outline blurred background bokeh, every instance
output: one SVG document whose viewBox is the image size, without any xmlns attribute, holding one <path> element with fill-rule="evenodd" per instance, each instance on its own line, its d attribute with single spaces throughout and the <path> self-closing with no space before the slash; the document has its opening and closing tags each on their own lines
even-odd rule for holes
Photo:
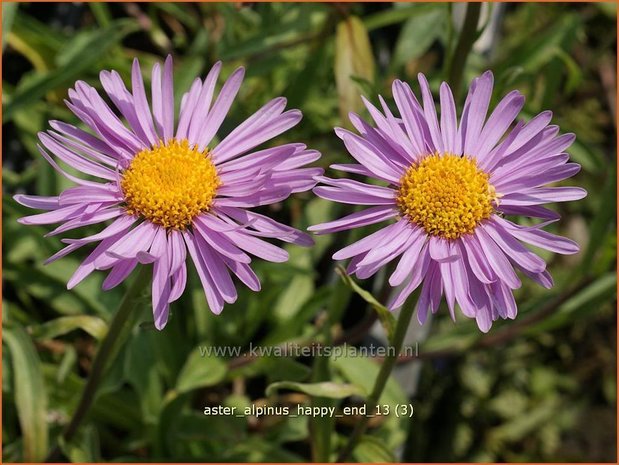
<svg viewBox="0 0 619 465">
<path fill-rule="evenodd" d="M 49 228 L 20 226 L 15 220 L 28 212 L 10 198 L 17 191 L 53 196 L 69 185 L 37 154 L 36 135 L 52 119 L 77 122 L 62 101 L 78 78 L 100 88 L 98 72 L 114 68 L 128 81 L 131 59 L 138 56 L 144 69 L 172 53 L 177 97 L 218 59 L 224 61 L 224 76 L 243 64 L 248 75 L 223 129 L 224 134 L 270 99 L 281 94 L 305 115 L 302 123 L 275 142 L 300 141 L 322 152 L 321 167 L 349 160 L 342 143 L 334 136 L 333 126 L 347 126 L 348 111 L 363 112 L 360 94 L 376 102 L 379 93 L 391 101 L 391 81 L 400 77 L 417 89 L 416 74 L 424 71 L 435 91 L 448 74 L 466 4 L 122 3 L 2 3 L 3 302 L 2 434 L 4 462 L 44 460 L 72 415 L 101 340 L 123 293 L 122 286 L 107 293 L 99 290 L 104 274 L 95 274 L 70 292 L 64 285 L 84 255 L 77 253 L 45 267 L 43 261 L 62 247 L 58 237 L 43 238 Z M 476 75 L 490 68 L 495 75 L 494 103 L 509 90 L 520 89 L 527 98 L 523 119 L 550 108 L 561 131 L 578 135 L 569 153 L 583 169 L 569 184 L 584 186 L 590 194 L 584 200 L 556 206 L 563 218 L 548 229 L 579 241 L 583 251 L 567 258 L 543 253 L 557 284 L 549 291 L 527 281 L 516 294 L 520 313 L 516 321 L 498 322 L 486 336 L 462 316 L 455 325 L 444 310 L 422 328 L 412 327 L 406 342 L 417 345 L 419 356 L 401 362 L 381 401 L 390 404 L 413 402 L 414 418 L 376 418 L 353 457 L 357 461 L 616 461 L 616 3 L 484 4 L 479 37 L 467 59 L 459 105 L 466 85 Z M 311 397 L 298 388 L 265 390 L 272 383 L 284 380 L 299 383 L 326 380 L 356 384 L 368 390 L 378 366 L 368 358 L 202 357 L 198 347 L 326 343 L 360 345 L 385 342 L 369 297 L 339 276 L 330 255 L 360 233 L 319 237 L 313 250 L 290 246 L 291 260 L 285 264 L 254 263 L 264 288 L 258 295 L 240 286 L 240 299 L 216 317 L 209 310 L 193 268 L 186 293 L 172 307 L 170 322 L 162 333 L 152 328 L 149 296 L 144 296 L 143 316 L 107 374 L 93 408 L 73 441 L 59 444 L 65 459 L 73 461 L 302 461 L 333 458 L 356 422 L 354 417 L 318 421 L 282 416 L 240 418 L 203 415 L 205 405 L 357 405 L 359 399 L 331 400 Z M 304 193 L 263 211 L 299 228 L 338 217 L 351 210 Z M 357 284 L 384 303 L 389 290 L 383 274 Z"/>
</svg>

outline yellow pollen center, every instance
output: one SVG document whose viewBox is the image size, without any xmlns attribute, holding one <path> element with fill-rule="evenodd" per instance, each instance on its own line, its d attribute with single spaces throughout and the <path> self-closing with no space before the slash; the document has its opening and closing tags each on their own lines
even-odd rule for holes
<svg viewBox="0 0 619 465">
<path fill-rule="evenodd" d="M 209 210 L 218 188 L 221 184 L 216 169 L 209 156 L 208 150 L 202 152 L 191 146 L 187 140 L 171 140 L 167 144 L 162 143 L 150 149 L 145 149 L 135 155 L 128 168 L 122 174 L 121 187 L 125 197 L 127 213 L 140 215 L 152 222 L 167 228 L 184 229 L 190 225 L 195 216 Z"/>
<path fill-rule="evenodd" d="M 494 209 L 493 204 L 497 197 L 494 187 L 489 183 L 489 176 L 478 168 L 475 159 L 447 153 L 442 155 L 436 154 L 430 155 L 410 167 L 401 179 L 401 185 L 397 197 L 397 203 L 403 215 L 407 216 L 410 221 L 422 227 L 428 234 L 452 240 L 473 232 L 481 221 L 490 217 Z"/>
</svg>

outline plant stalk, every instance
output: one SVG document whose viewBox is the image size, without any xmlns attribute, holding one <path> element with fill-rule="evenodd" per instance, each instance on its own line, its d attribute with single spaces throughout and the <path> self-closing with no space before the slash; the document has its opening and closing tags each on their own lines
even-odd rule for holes
<svg viewBox="0 0 619 465">
<path fill-rule="evenodd" d="M 475 3 L 467 3 L 467 7 L 464 22 L 454 51 L 451 60 L 448 70 L 448 80 L 454 95 L 456 102 L 460 93 L 465 64 L 473 45 L 477 38 L 477 27 L 482 5 L 480 1 Z"/>
<path fill-rule="evenodd" d="M 415 309 L 415 305 L 405 305 L 402 309 L 398 319 L 391 343 L 393 350 L 388 352 L 385 358 L 374 384 L 373 390 L 365 402 L 367 414 L 374 412 L 388 380 L 400 354 L 405 336 Z M 358 444 L 367 427 L 369 416 L 366 415 L 357 423 L 345 447 L 340 453 L 337 462 L 345 462 Z"/>
<path fill-rule="evenodd" d="M 59 439 L 66 443 L 73 439 L 96 397 L 97 391 L 104 374 L 114 360 L 120 348 L 126 339 L 137 317 L 137 312 L 134 311 L 150 278 L 149 267 L 142 266 L 138 275 L 127 290 L 113 318 L 106 335 L 94 359 L 91 370 L 77 407 L 69 423 Z M 46 462 L 57 462 L 61 455 L 60 445 L 56 445 L 47 458 Z"/>
</svg>

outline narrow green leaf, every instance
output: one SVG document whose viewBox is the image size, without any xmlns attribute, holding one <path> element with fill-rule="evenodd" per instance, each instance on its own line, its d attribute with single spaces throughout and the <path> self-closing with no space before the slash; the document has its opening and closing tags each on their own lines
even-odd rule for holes
<svg viewBox="0 0 619 465">
<path fill-rule="evenodd" d="M 187 392 L 199 388 L 215 385 L 224 379 L 227 369 L 226 364 L 221 360 L 212 356 L 202 356 L 200 350 L 200 346 L 191 352 L 177 379 L 176 390 L 180 393 Z"/>
<path fill-rule="evenodd" d="M 3 330 L 3 340 L 9 349 L 15 383 L 14 390 L 15 401 L 23 437 L 23 461 L 28 462 L 42 462 L 48 453 L 47 404 L 48 400 L 39 357 L 32 341 L 24 329 L 18 326 L 12 326 Z"/>
<path fill-rule="evenodd" d="M 78 44 L 70 47 L 62 53 L 58 63 L 59 67 L 48 73 L 42 74 L 35 79 L 29 81 L 27 85 L 18 88 L 6 106 L 3 113 L 3 122 L 9 121 L 18 110 L 41 98 L 49 91 L 61 86 L 69 84 L 99 59 L 125 36 L 137 28 L 135 22 L 118 21 L 108 27 L 85 33 L 73 42 Z"/>
<path fill-rule="evenodd" d="M 77 436 L 69 443 L 67 443 L 63 440 L 60 441 L 60 446 L 62 450 L 73 463 L 95 463 L 100 462 L 100 443 L 97 428 L 92 425 L 86 425 L 78 431 Z"/>
<path fill-rule="evenodd" d="M 365 463 L 379 463 L 396 462 L 397 460 L 392 451 L 389 450 L 381 439 L 368 435 L 364 435 L 355 449 L 353 455 L 358 462 Z"/>
<path fill-rule="evenodd" d="M 358 386 L 351 384 L 340 384 L 333 382 L 305 383 L 301 383 L 285 381 L 269 384 L 266 390 L 266 395 L 270 396 L 280 389 L 288 389 L 304 393 L 313 396 L 340 399 L 355 395 L 363 397 L 367 395 L 365 391 Z"/>
<path fill-rule="evenodd" d="M 110 12 L 108 4 L 103 2 L 89 2 L 88 4 L 91 10 L 93 15 L 101 27 L 108 27 L 112 20 L 112 16 Z"/>
<path fill-rule="evenodd" d="M 11 30 L 12 26 L 17 10 L 19 4 L 16 2 L 2 2 L 2 49 L 3 52 L 6 45 L 6 38 Z"/>
<path fill-rule="evenodd" d="M 608 233 L 615 235 L 616 230 L 613 226 L 616 213 L 616 192 L 617 186 L 616 163 L 612 163 L 607 169 L 607 178 L 598 200 L 599 204 L 595 215 L 589 226 L 589 241 L 581 267 L 585 273 L 589 273 L 593 263 L 594 258 L 601 247 L 605 243 L 605 239 Z"/>
<path fill-rule="evenodd" d="M 377 313 L 380 320 L 387 333 L 389 341 L 391 340 L 395 325 L 395 318 L 391 312 L 385 306 L 378 302 L 374 296 L 369 292 L 360 287 L 346 272 L 344 268 L 339 265 L 336 269 L 337 273 L 341 276 L 343 280 L 350 288 L 364 299 L 368 303 L 372 306 Z"/>
<path fill-rule="evenodd" d="M 446 16 L 443 8 L 425 11 L 421 14 L 415 15 L 408 19 L 402 28 L 395 48 L 392 66 L 399 66 L 416 59 L 424 54 L 438 37 L 439 38 L 446 28 L 442 26 Z"/>
<path fill-rule="evenodd" d="M 554 329 L 566 325 L 571 324 L 579 318 L 589 313 L 599 310 L 601 303 L 616 297 L 617 285 L 617 277 L 615 272 L 610 272 L 599 278 L 566 302 L 553 314 L 527 330 L 526 334 L 533 334 Z"/>
<path fill-rule="evenodd" d="M 332 357 L 332 366 L 343 376 L 345 380 L 357 386 L 364 392 L 370 392 L 372 389 L 380 368 L 379 364 L 366 357 L 359 357 L 353 352 L 354 348 L 349 348 L 349 353 L 344 356 Z M 379 402 L 392 405 L 405 403 L 408 399 L 395 379 L 390 378 L 382 394 Z"/>
<path fill-rule="evenodd" d="M 107 323 L 99 317 L 84 315 L 78 316 L 68 316 L 55 319 L 40 325 L 31 327 L 32 334 L 35 339 L 53 339 L 57 337 L 68 333 L 76 329 L 81 329 L 83 330 L 98 340 L 102 340 L 107 331 Z"/>
<path fill-rule="evenodd" d="M 432 3 L 394 3 L 392 8 L 387 10 L 383 10 L 364 17 L 363 21 L 368 31 L 372 31 L 384 27 L 404 22 L 414 15 L 424 13 L 442 6 Z"/>
</svg>

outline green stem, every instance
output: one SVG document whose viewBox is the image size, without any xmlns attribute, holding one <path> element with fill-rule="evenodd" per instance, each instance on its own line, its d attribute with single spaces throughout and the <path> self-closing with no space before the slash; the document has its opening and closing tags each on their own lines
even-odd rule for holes
<svg viewBox="0 0 619 465">
<path fill-rule="evenodd" d="M 410 304 L 403 307 L 398 319 L 391 343 L 393 350 L 388 352 L 388 354 L 385 358 L 374 384 L 373 390 L 365 402 L 368 415 L 374 412 L 393 369 L 397 361 L 402 348 L 403 342 L 413 314 L 415 306 Z M 345 447 L 340 453 L 337 462 L 345 462 L 353 451 L 367 428 L 369 417 L 366 415 L 357 423 Z"/>
<path fill-rule="evenodd" d="M 479 19 L 481 8 L 481 2 L 476 3 L 467 3 L 467 8 L 464 22 L 458 40 L 456 47 L 451 58 L 448 74 L 448 81 L 454 94 L 454 97 L 457 102 L 460 91 L 466 61 L 474 43 L 477 38 L 477 26 Z"/>
<path fill-rule="evenodd" d="M 91 371 L 76 409 L 69 423 L 62 434 L 61 439 L 66 443 L 72 440 L 95 399 L 97 391 L 104 374 L 115 358 L 119 350 L 129 333 L 137 316 L 134 311 L 150 278 L 149 267 L 142 266 L 139 273 L 125 294 L 114 316 L 107 333 L 94 359 Z M 57 462 L 62 452 L 58 444 L 47 458 L 46 462 Z"/>
<path fill-rule="evenodd" d="M 330 462 L 333 432 L 335 427 L 335 418 L 328 416 L 316 416 L 311 419 L 310 425 L 312 456 L 313 462 L 321 463 Z M 351 295 L 351 289 L 344 284 L 342 280 L 338 280 L 334 288 L 326 319 L 323 324 L 319 341 L 326 346 L 333 346 L 332 329 L 335 323 L 339 321 L 349 302 Z M 330 358 L 318 355 L 314 360 L 312 372 L 312 382 L 319 382 L 331 380 Z M 312 407 L 333 407 L 335 404 L 334 400 L 322 397 L 312 397 Z"/>
</svg>

